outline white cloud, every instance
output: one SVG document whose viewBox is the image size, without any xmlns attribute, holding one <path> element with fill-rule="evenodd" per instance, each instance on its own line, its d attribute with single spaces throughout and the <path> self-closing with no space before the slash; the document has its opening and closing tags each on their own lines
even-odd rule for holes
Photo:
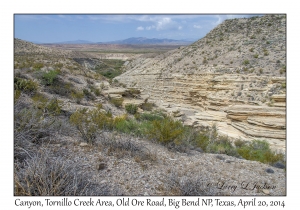
<svg viewBox="0 0 300 210">
<path fill-rule="evenodd" d="M 219 15 L 214 16 L 218 19 L 218 20 L 212 23 L 214 25 L 219 25 L 223 20 L 223 18 Z"/>
<path fill-rule="evenodd" d="M 146 30 L 150 30 L 155 28 L 155 26 L 153 24 L 152 26 L 148 26 L 147 25 Z"/>
<path fill-rule="evenodd" d="M 144 27 L 140 26 L 139 27 L 138 26 L 136 30 L 139 31 L 145 30 L 144 29 Z"/>
<path fill-rule="evenodd" d="M 182 26 L 178 26 L 178 30 L 181 30 L 182 28 Z"/>
<path fill-rule="evenodd" d="M 164 18 L 163 18 L 157 21 L 156 24 L 156 30 L 163 30 L 169 26 L 172 22 L 171 18 L 166 17 Z"/>
<path fill-rule="evenodd" d="M 193 25 L 193 28 L 201 29 L 203 27 L 200 25 Z"/>
</svg>

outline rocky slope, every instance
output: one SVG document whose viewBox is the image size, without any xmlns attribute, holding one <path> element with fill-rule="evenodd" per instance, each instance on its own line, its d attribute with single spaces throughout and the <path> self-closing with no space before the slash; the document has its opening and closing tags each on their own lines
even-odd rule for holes
<svg viewBox="0 0 300 210">
<path fill-rule="evenodd" d="M 76 174 L 85 181 L 102 192 L 83 195 L 136 195 L 140 196 L 181 195 L 270 195 L 281 196 L 286 195 L 286 172 L 283 165 L 272 166 L 255 161 L 251 161 L 222 154 L 208 154 L 195 147 L 188 149 L 184 152 L 179 152 L 145 138 L 132 136 L 112 131 L 103 131 L 97 137 L 94 144 L 86 144 L 77 130 L 69 121 L 69 116 L 80 108 L 94 109 L 100 102 L 103 106 L 101 111 L 109 111 L 115 116 L 125 114 L 125 109 L 117 108 L 108 101 L 109 98 L 126 98 L 123 104 L 130 103 L 140 104 L 146 99 L 152 101 L 173 113 L 175 117 L 181 118 L 186 124 L 203 127 L 209 127 L 214 123 L 218 124 L 219 132 L 229 133 L 233 136 L 266 135 L 276 143 L 280 144 L 285 136 L 285 119 L 284 95 L 280 94 L 281 89 L 273 89 L 277 94 L 271 94 L 273 107 L 267 106 L 261 101 L 248 101 L 243 98 L 252 77 L 248 75 L 230 74 L 224 75 L 220 73 L 186 75 L 171 73 L 169 78 L 154 73 L 133 78 L 138 79 L 135 88 L 127 87 L 119 83 L 110 82 L 90 69 L 98 62 L 96 58 L 85 58 L 82 63 L 76 62 L 74 58 L 81 58 L 86 55 L 70 51 L 62 51 L 43 47 L 19 40 L 15 40 L 15 78 L 30 80 L 38 84 L 36 95 L 24 92 L 15 100 L 14 161 L 15 195 L 33 195 L 29 194 L 18 194 L 19 186 L 28 187 L 28 180 L 32 181 L 36 178 L 39 187 L 44 177 L 53 179 L 52 174 L 56 171 L 60 178 L 65 176 L 64 171 Z M 263 88 L 267 89 L 283 82 L 284 77 L 253 76 L 257 79 L 255 89 Z M 49 110 L 40 108 L 45 104 L 43 96 L 49 101 L 58 99 L 61 109 L 61 115 L 48 118 Z M 221 95 L 235 88 L 237 84 L 244 86 L 241 97 L 234 99 Z M 57 71 L 56 80 L 52 85 L 45 84 L 44 74 L 52 72 Z M 23 115 L 21 114 L 36 106 L 43 115 L 35 118 L 34 112 Z M 27 125 L 33 134 L 29 139 L 28 133 L 19 131 Z M 158 59 L 145 55 L 142 59 Z M 95 94 L 97 89 L 101 90 L 101 94 Z M 75 189 L 83 187 L 76 183 Z M 78 93 L 84 93 L 84 97 L 79 97 Z M 124 79 L 131 78 L 125 75 Z M 138 90 L 143 91 L 141 96 Z"/>
<path fill-rule="evenodd" d="M 265 139 L 270 142 L 274 149 L 285 150 L 286 130 L 286 117 L 285 113 L 286 101 L 286 19 L 285 15 L 266 15 L 261 17 L 227 20 L 215 28 L 204 37 L 191 45 L 171 51 L 153 58 L 141 57 L 130 62 L 126 67 L 127 71 L 115 79 L 129 86 L 142 90 L 142 97 L 171 112 L 187 124 L 204 128 L 208 128 L 215 124 L 219 132 L 234 139 Z"/>
</svg>

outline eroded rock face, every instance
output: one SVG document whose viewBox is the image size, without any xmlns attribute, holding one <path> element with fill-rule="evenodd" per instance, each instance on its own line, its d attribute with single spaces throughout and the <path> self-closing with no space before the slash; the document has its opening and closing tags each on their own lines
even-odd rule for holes
<svg viewBox="0 0 300 210">
<path fill-rule="evenodd" d="M 138 88 L 143 96 L 148 97 L 149 101 L 166 110 L 186 124 L 197 127 L 208 128 L 215 124 L 220 134 L 227 135 L 233 139 L 264 139 L 270 142 L 274 148 L 284 150 L 286 134 L 286 119 L 285 109 L 286 103 L 285 54 L 285 32 L 285 16 L 267 15 L 262 17 L 251 19 L 244 19 L 228 20 L 218 26 L 205 37 L 189 46 L 180 48 L 152 58 L 142 57 L 135 59 L 126 66 L 127 71 L 115 79 L 131 87 Z"/>
</svg>

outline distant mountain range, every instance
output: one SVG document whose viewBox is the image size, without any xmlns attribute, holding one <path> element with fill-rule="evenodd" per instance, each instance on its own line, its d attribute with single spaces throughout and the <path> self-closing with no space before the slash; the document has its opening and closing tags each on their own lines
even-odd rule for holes
<svg viewBox="0 0 300 210">
<path fill-rule="evenodd" d="M 164 39 L 151 38 L 141 37 L 132 37 L 127 39 L 114 41 L 110 42 L 106 42 L 106 43 L 113 44 L 188 44 L 192 43 L 192 41 L 182 40 Z"/>
<path fill-rule="evenodd" d="M 144 44 L 151 45 L 151 44 L 155 45 L 159 44 L 166 45 L 172 44 L 177 45 L 186 45 L 190 44 L 195 41 L 187 40 L 183 40 L 163 39 L 151 38 L 141 37 L 133 37 L 126 39 L 107 42 L 93 42 L 85 40 L 79 40 L 69 41 L 50 43 L 42 43 L 45 44 L 133 44 L 131 45 L 138 44 Z M 38 44 L 43 44 L 40 42 L 32 42 Z"/>
</svg>

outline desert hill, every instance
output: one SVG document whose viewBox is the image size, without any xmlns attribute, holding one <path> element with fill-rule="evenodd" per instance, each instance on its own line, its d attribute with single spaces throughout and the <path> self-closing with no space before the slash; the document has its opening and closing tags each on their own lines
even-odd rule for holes
<svg viewBox="0 0 300 210">
<path fill-rule="evenodd" d="M 130 62 L 126 67 L 126 72 L 115 78 L 129 87 L 139 88 L 142 92 L 143 98 L 147 98 L 162 108 L 168 110 L 187 124 L 197 127 L 207 128 L 216 125 L 220 133 L 236 139 L 267 139 L 276 149 L 285 149 L 285 129 L 286 57 L 286 15 L 266 15 L 261 17 L 226 20 L 211 31 L 203 38 L 188 46 L 165 53 L 153 58 L 141 57 Z"/>
</svg>

